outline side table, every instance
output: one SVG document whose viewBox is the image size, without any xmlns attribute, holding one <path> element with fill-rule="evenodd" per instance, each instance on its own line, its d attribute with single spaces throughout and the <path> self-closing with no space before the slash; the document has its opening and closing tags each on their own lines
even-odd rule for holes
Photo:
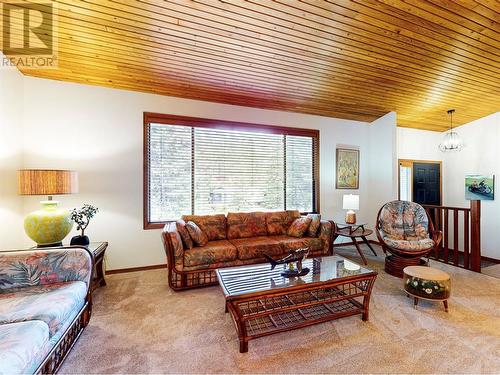
<svg viewBox="0 0 500 375">
<path fill-rule="evenodd" d="M 369 242 L 366 237 L 372 234 L 374 232 L 369 229 L 365 229 L 364 224 L 339 224 L 343 226 L 341 228 L 334 222 L 334 227 L 333 242 L 340 236 L 351 238 L 357 250 L 365 265 L 367 264 L 367 261 L 359 246 L 359 244 L 356 238 L 360 238 L 370 249 L 375 256 L 377 256 L 377 254 Z"/>
<path fill-rule="evenodd" d="M 108 246 L 108 242 L 91 242 L 87 247 L 89 251 L 93 254 L 94 260 L 94 270 L 93 275 L 94 273 L 93 279 L 91 285 L 91 290 L 92 292 L 99 287 L 107 285 L 105 279 L 103 262 L 104 260 L 105 252 Z"/>
</svg>

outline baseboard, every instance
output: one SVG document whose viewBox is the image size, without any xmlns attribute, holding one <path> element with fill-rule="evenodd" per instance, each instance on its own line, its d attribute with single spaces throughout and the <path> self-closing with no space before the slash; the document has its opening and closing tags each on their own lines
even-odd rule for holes
<svg viewBox="0 0 500 375">
<path fill-rule="evenodd" d="M 488 262 L 496 264 L 500 264 L 500 259 L 492 258 L 484 256 L 481 256 L 481 259 Z"/>
<path fill-rule="evenodd" d="M 106 270 L 107 275 L 111 274 L 115 274 L 133 272 L 143 271 L 159 269 L 167 268 L 167 264 L 157 264 L 159 265 L 154 265 L 138 267 L 126 268 L 120 269 Z"/>
</svg>

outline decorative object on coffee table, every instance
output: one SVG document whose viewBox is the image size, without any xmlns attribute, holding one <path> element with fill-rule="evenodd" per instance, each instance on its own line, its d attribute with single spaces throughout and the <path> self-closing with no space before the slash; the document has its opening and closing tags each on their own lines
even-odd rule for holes
<svg viewBox="0 0 500 375">
<path fill-rule="evenodd" d="M 355 149 L 337 148 L 336 153 L 336 189 L 359 189 L 359 150 Z"/>
<path fill-rule="evenodd" d="M 340 236 L 346 237 L 351 239 L 364 263 L 366 266 L 367 261 L 358 243 L 357 238 L 361 238 L 363 242 L 367 245 L 375 256 L 377 256 L 377 254 L 369 242 L 366 237 L 372 234 L 374 232 L 369 229 L 365 229 L 366 224 L 362 223 L 358 224 L 340 223 L 334 222 L 333 235 L 333 242 Z"/>
<path fill-rule="evenodd" d="M 276 260 L 267 254 L 264 255 L 271 265 L 271 270 L 274 270 L 277 265 L 281 264 L 285 264 L 289 267 L 281 273 L 281 276 L 288 277 L 295 277 L 307 275 L 310 271 L 309 268 L 303 268 L 302 263 L 305 260 L 309 253 L 309 248 L 301 248 L 303 249 L 290 250 L 288 255 L 286 257 Z"/>
<path fill-rule="evenodd" d="M 414 308 L 417 308 L 418 300 L 423 299 L 435 301 L 442 301 L 446 312 L 448 312 L 448 301 L 451 291 L 451 280 L 449 274 L 441 270 L 424 266 L 410 266 L 403 269 L 404 274 L 403 283 L 404 289 L 408 296 L 410 295 L 414 297 Z"/>
<path fill-rule="evenodd" d="M 260 264 L 216 269 L 217 277 L 225 297 L 226 312 L 230 313 L 235 324 L 239 339 L 241 353 L 248 351 L 248 341 L 264 336 L 291 330 L 348 316 L 361 314 L 363 322 L 369 319 L 369 305 L 371 293 L 377 273 L 361 266 L 357 271 L 350 267 L 348 276 L 341 272 L 345 262 L 353 263 L 339 256 L 329 256 L 320 258 L 311 258 L 304 260 L 304 265 L 313 270 L 308 275 L 298 278 L 284 278 L 279 267 L 270 270 L 268 264 Z"/>
<path fill-rule="evenodd" d="M 427 263 L 422 257 L 428 256 L 431 251 L 437 252 L 442 239 L 442 232 L 435 230 L 432 222 L 426 210 L 417 203 L 397 200 L 386 203 L 379 211 L 376 222 L 376 231 L 377 237 L 384 251 L 390 253 L 385 260 L 385 271 L 389 274 L 401 278 L 403 277 L 403 269 L 408 266 L 414 266 L 423 265 Z"/>
<path fill-rule="evenodd" d="M 355 224 L 356 222 L 356 214 L 354 210 L 359 210 L 359 195 L 348 194 L 343 196 L 343 209 L 347 210 L 345 218 L 345 222 L 348 224 Z"/>
<path fill-rule="evenodd" d="M 89 204 L 84 204 L 82 208 L 78 210 L 74 208 L 71 212 L 71 218 L 77 225 L 77 230 L 81 230 L 81 235 L 73 236 L 70 243 L 72 245 L 78 245 L 87 246 L 90 242 L 89 238 L 85 235 L 85 231 L 89 224 L 91 219 L 97 214 L 98 208 L 93 206 Z"/>
<path fill-rule="evenodd" d="M 58 207 L 59 202 L 52 199 L 52 195 L 72 194 L 78 192 L 78 181 L 77 172 L 66 170 L 23 169 L 18 171 L 19 195 L 45 195 L 49 198 L 45 201 L 41 201 L 43 209 L 32 212 L 25 217 L 24 224 L 25 232 L 33 241 L 37 243 L 37 247 L 44 247 L 61 246 L 63 240 L 72 229 L 73 223 L 71 220 L 69 211 Z"/>
</svg>

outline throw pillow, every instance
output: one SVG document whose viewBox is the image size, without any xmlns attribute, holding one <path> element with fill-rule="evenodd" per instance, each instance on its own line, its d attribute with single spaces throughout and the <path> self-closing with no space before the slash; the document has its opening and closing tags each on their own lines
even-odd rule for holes
<svg viewBox="0 0 500 375">
<path fill-rule="evenodd" d="M 294 220 L 290 227 L 288 229 L 287 233 L 290 237 L 291 236 L 299 238 L 303 236 L 311 223 L 312 219 L 311 217 L 302 217 Z"/>
<path fill-rule="evenodd" d="M 193 247 L 193 242 L 186 227 L 186 224 L 184 220 L 181 219 L 176 221 L 176 226 L 182 240 L 185 249 L 192 249 Z"/>
<path fill-rule="evenodd" d="M 189 220 L 186 224 L 186 228 L 190 236 L 194 243 L 198 246 L 205 246 L 208 242 L 208 238 L 206 234 L 193 222 Z"/>
<path fill-rule="evenodd" d="M 308 228 L 307 232 L 307 236 L 310 237 L 316 237 L 319 228 L 321 223 L 321 215 L 319 214 L 309 214 L 306 216 L 311 218 L 311 222 Z"/>
</svg>

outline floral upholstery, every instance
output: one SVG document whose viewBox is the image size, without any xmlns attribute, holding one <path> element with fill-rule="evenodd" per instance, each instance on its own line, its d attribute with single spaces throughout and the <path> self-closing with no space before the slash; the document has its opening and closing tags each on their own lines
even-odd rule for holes
<svg viewBox="0 0 500 375">
<path fill-rule="evenodd" d="M 420 251 L 432 249 L 435 245 L 434 241 L 430 239 L 428 230 L 429 226 L 428 217 L 423 207 L 416 203 L 404 201 L 393 201 L 384 205 L 380 213 L 378 227 L 383 240 L 387 246 L 396 249 L 407 251 Z"/>
<path fill-rule="evenodd" d="M 253 212 L 249 213 L 228 213 L 227 218 L 228 232 L 227 237 L 229 240 L 233 239 L 255 237 L 267 235 L 266 218 L 266 214 L 262 212 Z"/>
<path fill-rule="evenodd" d="M 434 247 L 435 243 L 432 239 L 428 238 L 420 240 L 394 240 L 388 237 L 384 237 L 384 241 L 389 247 L 401 250 L 410 251 L 421 251 L 431 249 Z"/>
<path fill-rule="evenodd" d="M 185 249 L 190 249 L 194 247 L 193 242 L 186 227 L 186 224 L 184 220 L 181 219 L 176 221 L 176 228 L 180 235 Z"/>
<path fill-rule="evenodd" d="M 321 252 L 323 250 L 324 244 L 322 240 L 318 238 L 310 237 L 305 237 L 299 238 L 282 235 L 280 236 L 272 236 L 268 237 L 279 242 L 283 248 L 283 252 L 286 253 L 290 250 L 295 250 L 308 247 L 312 253 L 317 251 Z"/>
<path fill-rule="evenodd" d="M 39 320 L 26 321 L 0 325 L 0 375 L 33 373 L 37 368 L 50 349 L 49 343 L 49 330 L 47 324 Z"/>
<path fill-rule="evenodd" d="M 221 214 L 215 215 L 185 215 L 181 218 L 186 222 L 191 221 L 195 223 L 207 236 L 209 241 L 226 239 L 226 219 L 225 215 Z"/>
<path fill-rule="evenodd" d="M 287 232 L 287 235 L 290 236 L 299 238 L 304 236 L 304 235 L 312 221 L 312 217 L 302 217 L 294 220 Z"/>
<path fill-rule="evenodd" d="M 197 246 L 205 246 L 208 242 L 208 238 L 206 234 L 193 222 L 189 220 L 186 224 L 186 228 L 189 234 L 189 235 L 193 241 Z"/>
<path fill-rule="evenodd" d="M 266 213 L 266 219 L 267 235 L 286 235 L 288 229 L 293 222 L 296 218 L 300 218 L 300 214 L 298 210 L 290 210 L 286 211 L 282 211 L 272 212 Z"/>
<path fill-rule="evenodd" d="M 179 233 L 175 222 L 171 222 L 166 224 L 163 230 L 162 237 L 163 242 L 165 251 L 169 251 L 172 253 L 174 260 L 173 264 L 177 271 L 182 271 L 184 263 L 183 258 L 184 254 L 184 250 L 180 234 Z"/>
<path fill-rule="evenodd" d="M 317 238 L 321 239 L 323 243 L 323 254 L 329 254 L 330 250 L 331 243 L 333 231 L 333 226 L 331 222 L 325 220 L 321 220 L 320 225 L 319 232 L 318 230 Z"/>
<path fill-rule="evenodd" d="M 429 224 L 427 215 L 423 207 L 416 203 L 404 201 L 393 201 L 384 205 L 380 213 L 380 217 L 378 225 L 382 232 L 382 237 L 394 240 L 401 240 L 416 241 L 429 238 L 428 229 Z"/>
<path fill-rule="evenodd" d="M 87 292 L 87 287 L 84 282 L 78 281 L 56 283 L 45 285 L 40 285 L 13 289 L 0 294 L 0 324 L 17 322 L 31 320 L 40 320 L 48 324 L 50 336 L 54 335 L 69 317 L 74 316 L 84 305 Z"/>
<path fill-rule="evenodd" d="M 274 256 L 279 255 L 283 253 L 283 248 L 279 242 L 267 236 L 262 236 L 258 237 L 234 239 L 230 241 L 237 248 L 238 254 L 238 259 L 243 260 L 258 258 L 263 258 L 263 254 Z"/>
<path fill-rule="evenodd" d="M 88 285 L 90 281 L 92 266 L 92 260 L 89 252 L 80 248 L 55 249 L 24 251 L 0 252 L 0 292 L 8 289 L 41 285 L 45 285 L 53 283 L 69 281 L 82 281 Z"/>
<path fill-rule="evenodd" d="M 309 214 L 306 216 L 311 218 L 311 222 L 307 230 L 307 234 L 305 234 L 309 237 L 316 237 L 319 228 L 321 224 L 321 215 L 319 214 Z"/>
<path fill-rule="evenodd" d="M 213 263 L 225 262 L 232 261 L 237 259 L 237 248 L 227 240 L 219 240 L 217 241 L 209 241 L 206 246 L 193 248 L 184 252 L 184 265 L 188 267 L 192 266 L 207 265 Z"/>
</svg>

